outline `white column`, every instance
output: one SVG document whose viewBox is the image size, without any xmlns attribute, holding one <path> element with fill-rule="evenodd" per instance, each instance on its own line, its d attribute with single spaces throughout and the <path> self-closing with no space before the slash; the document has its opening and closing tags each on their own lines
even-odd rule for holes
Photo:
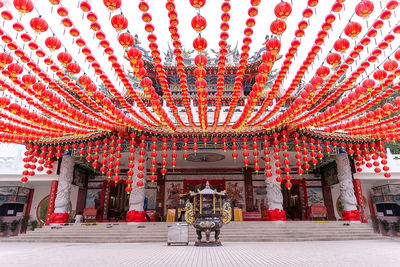
<svg viewBox="0 0 400 267">
<path fill-rule="evenodd" d="M 277 167 L 275 165 L 275 161 L 276 161 L 273 155 L 274 151 L 270 150 L 271 165 L 271 169 L 272 177 L 268 179 L 267 177 L 266 182 L 266 188 L 267 194 L 266 198 L 267 202 L 268 210 L 273 210 L 277 209 L 282 210 L 283 208 L 283 197 L 280 184 L 276 181 L 276 176 L 277 178 L 276 171 Z"/>
<path fill-rule="evenodd" d="M 55 205 L 54 213 L 68 213 L 68 206 L 70 201 L 70 197 L 71 187 L 73 179 L 73 175 L 75 160 L 73 156 L 66 155 L 68 156 L 62 156 L 62 160 L 60 168 L 60 175 L 58 181 L 57 195 L 55 201 L 54 205 Z"/>
<path fill-rule="evenodd" d="M 134 154 L 135 158 L 134 162 L 135 166 L 133 170 L 133 174 L 132 181 L 133 179 L 132 188 L 132 192 L 130 193 L 129 202 L 129 211 L 133 210 L 138 211 L 143 211 L 143 207 L 145 195 L 146 173 L 146 169 L 143 171 L 144 177 L 142 180 L 144 185 L 140 188 L 136 185 L 139 180 L 137 176 L 139 172 L 137 168 L 139 164 L 138 160 L 140 156 L 138 152 L 140 151 L 139 147 Z"/>
<path fill-rule="evenodd" d="M 354 192 L 354 187 L 352 181 L 352 174 L 351 170 L 350 163 L 347 153 L 343 153 L 336 156 L 337 171 L 337 175 L 339 182 L 341 194 L 341 200 L 343 207 L 343 211 L 350 211 L 357 210 L 357 203 L 356 198 Z"/>
</svg>

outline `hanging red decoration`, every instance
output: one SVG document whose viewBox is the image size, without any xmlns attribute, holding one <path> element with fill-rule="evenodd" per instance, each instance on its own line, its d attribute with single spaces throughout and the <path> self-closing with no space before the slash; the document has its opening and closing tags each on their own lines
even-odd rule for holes
<svg viewBox="0 0 400 267">
<path fill-rule="evenodd" d="M 121 45 L 122 46 L 127 49 L 129 47 L 133 46 L 134 44 L 134 37 L 129 33 L 123 33 L 119 35 L 118 40 Z"/>
<path fill-rule="evenodd" d="M 117 14 L 119 15 L 114 15 L 111 19 L 111 23 L 112 25 L 117 31 L 121 31 L 127 28 L 128 26 L 128 21 L 125 16 L 121 15 L 123 14 Z"/>
<path fill-rule="evenodd" d="M 204 6 L 206 2 L 206 0 L 189 0 L 190 4 L 195 8 L 200 8 Z"/>
<path fill-rule="evenodd" d="M 81 70 L 80 66 L 76 63 L 69 63 L 66 68 L 67 68 L 67 71 L 73 74 L 78 74 Z"/>
<path fill-rule="evenodd" d="M 286 23 L 282 20 L 279 19 L 275 20 L 271 23 L 270 28 L 271 32 L 276 35 L 282 35 L 286 30 Z"/>
<path fill-rule="evenodd" d="M 199 32 L 203 31 L 206 27 L 207 23 L 205 18 L 203 16 L 199 15 L 193 17 L 191 23 L 192 27 L 195 31 Z"/>
<path fill-rule="evenodd" d="M 343 53 L 350 47 L 350 43 L 347 39 L 343 38 L 341 38 L 337 40 L 334 44 L 334 48 L 337 52 L 342 53 Z"/>
<path fill-rule="evenodd" d="M 30 0 L 14 0 L 13 3 L 14 7 L 21 13 L 24 14 L 29 13 L 33 10 L 34 6 L 32 1 Z"/>
<path fill-rule="evenodd" d="M 122 3 L 122 1 L 120 0 L 103 0 L 104 5 L 111 11 L 113 11 L 120 8 Z"/>
<path fill-rule="evenodd" d="M 350 37 L 353 38 L 357 37 L 360 33 L 362 29 L 362 27 L 360 23 L 356 22 L 351 22 L 347 24 L 344 30 L 345 34 Z"/>
<path fill-rule="evenodd" d="M 360 1 L 356 6 L 355 10 L 356 14 L 360 17 L 366 18 L 367 17 L 372 13 L 374 9 L 374 5 L 371 1 L 367 0 L 362 0 L 364 1 Z"/>
<path fill-rule="evenodd" d="M 46 46 L 50 49 L 48 50 L 54 51 L 60 49 L 61 45 L 61 41 L 58 38 L 54 37 L 47 37 L 45 41 Z"/>
<path fill-rule="evenodd" d="M 48 29 L 48 24 L 45 20 L 40 17 L 36 17 L 31 19 L 30 24 L 31 28 L 35 31 L 35 33 L 39 34 L 47 31 Z"/>
<path fill-rule="evenodd" d="M 287 2 L 281 1 L 276 5 L 274 10 L 275 16 L 281 19 L 285 19 L 291 14 L 292 10 L 292 9 L 291 5 Z"/>
</svg>

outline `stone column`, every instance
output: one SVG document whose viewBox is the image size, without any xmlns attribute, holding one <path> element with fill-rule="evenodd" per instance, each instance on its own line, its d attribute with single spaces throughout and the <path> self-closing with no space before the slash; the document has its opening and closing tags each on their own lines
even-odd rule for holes
<svg viewBox="0 0 400 267">
<path fill-rule="evenodd" d="M 270 163 L 272 168 L 271 169 L 273 176 L 266 179 L 266 187 L 267 195 L 266 197 L 268 209 L 267 212 L 267 221 L 286 221 L 286 215 L 283 209 L 283 197 L 281 189 L 281 185 L 276 181 L 276 176 L 277 178 L 276 171 L 275 161 L 272 150 L 270 156 L 271 160 Z"/>
<path fill-rule="evenodd" d="M 75 160 L 73 156 L 67 155 L 63 156 L 60 168 L 60 173 L 58 183 L 57 194 L 56 198 L 54 202 L 54 213 L 50 217 L 50 223 L 67 223 L 69 218 L 68 207 L 70 201 L 70 197 L 71 187 L 73 179 L 73 175 Z"/>
<path fill-rule="evenodd" d="M 146 222 L 145 212 L 143 208 L 144 206 L 145 192 L 146 176 L 147 168 L 143 171 L 144 177 L 142 180 L 144 185 L 140 188 L 136 185 L 139 180 L 137 176 L 139 172 L 137 168 L 139 164 L 138 160 L 140 156 L 138 152 L 140 151 L 139 147 L 134 154 L 135 158 L 134 162 L 135 166 L 133 170 L 133 175 L 132 179 L 133 181 L 132 185 L 132 190 L 129 197 L 129 210 L 126 216 L 126 222 L 130 223 L 131 222 Z"/>
<path fill-rule="evenodd" d="M 352 175 L 350 163 L 347 153 L 341 153 L 336 156 L 337 172 L 340 187 L 341 195 L 341 201 L 343 208 L 342 215 L 344 220 L 349 221 L 360 221 L 360 214 L 357 208 L 357 203 L 356 198 L 354 193 L 354 189 L 352 179 Z"/>
</svg>

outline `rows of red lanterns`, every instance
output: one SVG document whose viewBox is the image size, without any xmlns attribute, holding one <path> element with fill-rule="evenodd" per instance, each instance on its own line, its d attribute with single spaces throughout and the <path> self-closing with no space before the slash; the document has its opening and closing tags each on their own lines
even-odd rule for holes
<svg viewBox="0 0 400 267">
<path fill-rule="evenodd" d="M 131 62 L 136 77 L 142 80 L 141 84 L 152 105 L 153 109 L 160 119 L 156 120 L 133 90 L 114 54 L 109 42 L 105 38 L 96 14 L 92 12 L 90 4 L 84 0 L 80 5 L 83 12 L 87 13 L 87 18 L 91 23 L 90 27 L 94 32 L 119 77 L 144 113 L 153 123 L 149 122 L 138 114 L 118 92 L 103 72 L 81 36 L 78 29 L 73 27 L 74 23 L 68 15 L 68 10 L 61 6 L 56 11 L 62 18 L 62 25 L 70 29 L 70 34 L 76 38 L 75 43 L 81 48 L 87 59 L 108 88 L 125 108 L 138 120 L 151 126 L 161 125 L 173 130 L 177 129 L 161 105 L 150 79 L 146 78 L 146 71 L 143 66 L 140 50 L 127 48 L 134 44 L 134 37 L 128 32 L 121 32 L 128 28 L 128 20 L 122 13 L 111 16 L 110 22 L 119 34 L 118 40 L 127 51 L 127 55 Z M 71 101 L 80 108 L 96 118 L 98 123 L 103 121 L 120 126 L 128 126 L 138 129 L 143 127 L 119 110 L 112 102 L 98 91 L 87 75 L 80 76 L 78 80 L 81 89 L 67 76 L 60 71 L 60 67 L 49 57 L 44 59 L 62 82 L 56 82 L 59 87 L 52 88 L 60 95 Z M 320 67 L 302 94 L 287 111 L 265 125 L 267 129 L 278 127 L 284 123 L 298 122 L 293 114 L 301 113 L 320 99 L 335 83 L 338 77 L 346 71 L 363 48 L 370 43 L 369 37 L 374 37 L 377 31 L 392 15 L 391 11 L 397 8 L 396 1 L 390 1 L 367 33 L 368 37 L 362 39 L 361 45 L 357 45 L 345 64 L 341 64 L 335 75 L 328 78 L 330 71 L 326 66 Z M 232 127 L 239 129 L 256 121 L 275 96 L 276 91 L 286 74 L 290 60 L 300 44 L 296 38 L 293 41 L 279 75 L 262 106 L 255 116 L 250 119 L 250 115 L 263 88 L 270 69 L 280 48 L 280 39 L 273 38 L 267 42 L 267 50 L 262 57 L 264 64 L 260 65 L 257 78 L 240 118 Z M 255 124 L 256 125 L 264 122 L 275 114 L 293 92 L 318 52 L 323 41 L 336 18 L 332 13 L 327 16 L 320 31 L 304 68 L 300 68 L 297 76 L 273 110 Z M 246 22 L 241 58 L 241 63 L 238 70 L 235 89 L 225 123 L 229 122 L 237 103 L 237 96 L 240 91 L 239 85 L 248 54 L 248 46 L 251 42 L 252 28 L 255 24 L 254 18 L 258 12 L 257 7 L 261 1 L 251 1 L 252 6 L 249 10 L 249 18 Z M 203 132 L 207 126 L 206 119 L 207 93 L 203 67 L 207 60 L 204 56 L 199 55 L 194 62 L 199 66 L 195 72 L 199 92 L 200 122 Z M 148 4 L 142 1 L 138 7 L 143 13 L 142 18 L 146 25 L 154 62 L 160 61 L 157 45 Z M 291 5 L 283 1 L 275 6 L 276 21 L 271 24 L 271 31 L 278 36 L 284 32 L 285 19 L 291 14 Z M 34 75 L 25 75 L 22 80 L 26 87 L 33 83 L 35 90 L 43 93 L 37 99 L 47 102 L 57 103 L 61 99 L 48 90 L 42 89 L 44 85 L 36 82 Z M 179 35 L 177 31 L 177 15 L 173 1 L 168 1 L 166 6 L 169 11 L 171 37 L 177 44 L 177 55 L 180 60 Z M 177 122 L 182 125 L 164 78 L 165 72 L 160 62 L 156 67 L 165 96 Z M 348 80 L 349 81 L 317 107 L 307 114 L 311 116 L 343 93 L 362 72 L 358 69 Z M 71 55 L 66 52 L 61 52 L 56 57 L 70 74 L 79 74 L 81 70 L 79 65 L 73 62 Z M 13 78 L 13 83 L 22 84 L 15 78 L 22 73 L 22 67 L 16 63 L 10 63 L 10 56 L 5 52 L 3 61 L 8 70 L 2 73 Z M 393 80 L 397 72 L 397 62 L 389 59 L 384 65 L 385 70 L 374 71 L 374 78 L 380 81 L 388 76 L 385 71 L 394 72 L 387 78 Z M 230 3 L 224 2 L 221 8 L 223 12 L 222 18 L 221 51 L 225 48 L 229 17 Z M 307 1 L 307 8 L 303 11 L 303 19 L 299 24 L 299 31 L 304 30 L 309 24 L 304 18 L 310 19 L 319 1 Z M 30 23 L 33 30 L 39 34 L 48 31 L 48 24 L 42 17 L 34 17 Z M 376 58 L 396 37 L 388 33 L 384 42 L 379 44 L 379 49 L 375 49 L 368 61 L 375 62 Z M 373 5 L 368 1 L 362 1 L 356 8 L 356 14 L 366 18 L 373 10 Z M 356 22 L 350 22 L 343 31 L 348 37 L 354 38 L 361 32 L 362 26 Z M 25 31 L 20 37 L 29 42 L 29 47 L 34 50 L 39 57 L 47 56 Z M 52 51 L 60 50 L 62 43 L 57 37 L 51 36 L 45 39 L 45 45 Z M 14 48 L 16 55 L 22 58 L 27 57 L 24 52 L 20 51 L 9 35 L 4 35 L 2 39 L 10 49 Z M 200 33 L 206 26 L 205 18 L 199 14 L 192 19 L 192 26 Z M 103 116 L 97 114 L 62 89 L 69 88 L 89 103 L 92 109 L 101 111 Z M 349 48 L 351 42 L 341 37 L 334 45 L 336 51 L 343 53 Z M 68 114 L 71 118 L 80 122 L 91 122 L 91 118 L 80 112 L 70 108 L 72 114 Z M 28 60 L 27 65 L 52 86 L 52 80 L 36 66 Z M 327 62 L 336 68 L 341 60 L 340 54 L 332 53 L 327 58 Z M 207 42 L 200 36 L 194 41 L 194 48 L 202 53 Z M 299 124 L 300 128 L 313 126 L 326 115 L 321 113 L 311 121 Z M 104 3 L 111 12 L 118 10 L 121 6 L 121 1 L 109 1 Z M 219 71 L 219 90 L 223 87 L 224 58 L 221 57 Z M 342 1 L 337 1 L 332 7 L 332 12 L 340 12 L 343 8 Z M 33 6 L 30 1 L 20 2 L 13 4 L 18 11 L 23 6 Z M 8 11 L 4 11 L 1 16 L 6 20 L 13 20 L 13 15 Z M 182 63 L 180 67 L 183 89 L 187 88 Z M 17 22 L 12 27 L 19 32 L 24 31 L 24 26 Z M 190 106 L 184 89 L 183 95 L 186 111 Z M 199 10 L 206 2 L 191 4 Z M 216 119 L 220 108 L 217 96 Z M 30 13 L 32 8 L 24 8 L 22 13 Z M 102 125 L 102 129 L 112 130 L 110 125 Z M 303 37 L 301 33 L 297 32 L 296 37 Z M 33 94 L 32 90 L 25 88 L 28 93 Z M 188 111 L 189 122 L 193 118 Z M 399 31 L 396 26 L 393 30 L 397 34 Z M 364 69 L 370 64 L 362 65 Z M 51 4 L 58 5 L 57 1 Z M 319 92 L 314 96 L 315 91 Z M 86 90 L 86 94 L 81 88 Z M 76 123 L 70 121 L 63 122 Z"/>
<path fill-rule="evenodd" d="M 124 134 L 120 132 L 92 141 L 83 141 L 64 144 L 42 145 L 30 143 L 26 146 L 27 150 L 25 154 L 22 183 L 26 183 L 30 177 L 47 169 L 48 174 L 52 173 L 53 163 L 69 150 L 75 155 L 85 160 L 93 170 L 113 180 L 116 185 L 121 178 L 122 153 L 127 152 L 126 190 L 129 194 L 132 190 L 132 186 L 134 179 L 138 188 L 143 186 L 145 177 L 149 172 L 149 180 L 153 182 L 157 180 L 157 172 L 165 176 L 169 170 L 173 172 L 177 165 L 178 149 L 183 150 L 182 157 L 186 161 L 190 153 L 197 153 L 200 147 L 219 146 L 226 152 L 231 149 L 231 156 L 235 161 L 239 157 L 238 150 L 242 150 L 243 160 L 242 164 L 246 168 L 250 166 L 256 173 L 263 171 L 267 179 L 274 177 L 278 183 L 284 183 L 289 190 L 292 186 L 291 179 L 293 170 L 300 176 L 311 169 L 315 168 L 329 156 L 332 151 L 338 152 L 338 148 L 348 153 L 355 161 L 357 172 L 363 172 L 362 166 L 373 168 L 376 173 L 384 172 L 385 177 L 390 178 L 387 156 L 383 141 L 369 142 L 360 143 L 331 141 L 303 135 L 296 132 L 290 134 L 284 130 L 271 135 L 234 137 L 222 136 L 204 137 L 196 136 L 182 138 L 163 136 L 150 136 L 145 134 L 135 133 Z M 289 144 L 294 143 L 296 169 L 291 169 L 290 151 Z M 146 165 L 147 157 L 149 157 L 150 166 Z M 123 149 L 124 143 L 128 143 L 127 148 Z M 157 160 L 159 150 L 161 160 Z M 264 166 L 260 163 L 264 159 Z M 263 156 L 259 155 L 261 149 Z"/>
<path fill-rule="evenodd" d="M 113 72 L 140 109 L 140 114 L 118 90 L 91 51 L 96 48 L 90 47 L 78 28 L 79 24 L 69 16 L 69 10 L 58 1 L 52 0 L 52 4 L 61 18 L 61 24 L 74 40 L 74 44 L 90 63 L 89 70 L 94 72 L 96 80 L 86 73 L 65 48 L 62 41 L 55 35 L 44 17 L 39 14 L 31 19 L 28 27 L 10 10 L 2 10 L 1 15 L 5 23 L 10 24 L 13 31 L 1 29 L 0 34 L 5 50 L 0 53 L 1 87 L 6 91 L 0 95 L 1 141 L 23 143 L 28 142 L 43 143 L 43 137 L 50 139 L 62 138 L 66 135 L 87 135 L 94 132 L 107 132 L 126 127 L 137 130 L 173 132 L 180 128 L 189 127 L 183 123 L 171 93 L 167 79 L 167 75 L 161 59 L 148 2 L 140 1 L 138 7 L 141 12 L 154 65 L 163 94 L 163 99 L 157 93 L 147 72 L 141 50 L 134 47 L 134 36 L 130 33 L 128 18 L 122 13 L 122 0 L 102 1 L 110 12 L 110 23 L 118 35 L 118 42 L 123 48 L 136 78 L 144 90 L 145 100 L 137 94 L 103 29 L 101 22 L 88 1 L 81 1 L 79 6 L 90 25 L 84 24 L 92 30 L 112 67 Z M 349 21 L 324 62 L 300 94 L 295 91 L 317 57 L 335 22 L 344 8 L 345 0 L 337 0 L 326 17 L 303 64 L 272 110 L 265 112 L 276 97 L 295 57 L 305 30 L 310 24 L 318 4 L 317 0 L 308 1 L 277 76 L 263 103 L 255 115 L 251 116 L 268 80 L 268 76 L 275 63 L 283 41 L 282 35 L 286 29 L 286 19 L 291 15 L 292 7 L 290 3 L 281 0 L 274 8 L 276 19 L 270 25 L 269 29 L 275 36 L 266 42 L 266 50 L 262 55 L 255 81 L 239 119 L 229 126 L 240 97 L 243 79 L 248 62 L 251 39 L 260 0 L 251 0 L 243 38 L 232 98 L 224 124 L 224 129 L 242 131 L 249 127 L 261 125 L 269 131 L 277 131 L 287 124 L 303 130 L 323 129 L 329 138 L 337 141 L 342 134 L 361 140 L 381 140 L 373 143 L 377 149 L 365 155 L 378 155 L 381 150 L 383 140 L 398 140 L 398 115 L 400 98 L 393 97 L 400 87 L 395 81 L 400 73 L 398 66 L 400 51 L 388 55 L 389 48 L 400 32 L 400 25 L 390 26 L 390 20 L 398 7 L 398 1 L 388 1 L 376 20 L 370 25 L 363 25 L 355 21 Z M 193 42 L 194 49 L 198 52 L 194 61 L 198 101 L 199 126 L 195 125 L 188 94 L 188 88 L 178 27 L 178 14 L 173 0 L 167 0 L 166 7 L 168 13 L 177 71 L 180 81 L 183 102 L 192 132 L 208 131 L 207 111 L 208 97 L 206 74 L 207 58 L 204 53 L 208 43 L 201 33 L 207 27 L 207 19 L 200 13 L 207 1 L 191 0 L 190 4 L 198 11 L 191 22 L 198 35 Z M 92 157 L 109 154 L 106 158 L 92 160 L 92 164 L 118 183 L 119 176 L 120 153 L 123 137 L 117 135 L 103 144 L 77 147 L 81 154 L 90 149 L 98 150 Z M 231 7 L 229 1 L 223 1 L 220 29 L 217 90 L 214 119 L 212 130 L 217 130 L 221 107 L 221 100 L 223 92 L 228 33 Z M 275 160 L 280 163 L 279 153 L 283 152 L 283 170 L 279 175 L 290 184 L 288 164 L 288 135 L 281 133 L 270 140 L 275 150 Z M 255 170 L 259 169 L 259 137 L 251 136 L 243 139 L 244 166 L 250 164 L 248 149 L 252 148 Z M 171 146 L 171 166 L 176 167 L 177 140 L 163 140 L 162 172 L 167 172 L 167 151 Z M 309 142 L 310 156 L 296 159 L 304 165 L 318 161 L 323 141 Z M 375 8 L 371 1 L 363 0 L 358 3 L 355 9 L 356 15 L 367 19 Z M 15 0 L 12 4 L 21 15 L 37 11 L 31 0 Z M 35 160 L 42 160 L 34 152 L 42 149 L 29 147 L 28 162 L 31 168 Z M 359 164 L 370 163 L 361 152 L 361 148 L 354 145 Z M 376 37 L 386 23 L 392 29 L 379 42 Z M 194 137 L 192 150 L 197 151 L 199 142 L 208 143 L 207 138 Z M 37 35 L 48 34 L 42 43 L 29 34 L 29 26 Z M 297 150 L 306 142 L 299 136 L 292 136 Z M 231 157 L 237 158 L 238 140 L 233 139 L 231 148 L 234 152 Z M 111 94 L 106 95 L 98 89 L 97 77 Z M 189 140 L 183 140 L 184 158 L 188 158 Z M 144 155 L 139 155 L 139 173 L 143 174 Z M 293 96 L 297 97 L 284 112 L 278 113 Z M 171 119 L 161 102 L 164 98 L 173 116 Z M 145 140 L 138 142 L 140 153 L 145 153 Z M 366 59 L 359 61 L 360 53 L 366 49 L 369 54 Z M 339 79 L 350 69 L 350 74 L 343 80 Z M 374 72 L 367 74 L 367 67 L 374 67 Z M 357 84 L 356 80 L 364 75 L 369 75 Z M 354 147 L 345 145 L 349 155 Z M 48 69 L 39 66 L 39 60 L 44 62 Z M 226 140 L 222 140 L 224 150 L 228 149 Z M 363 28 L 367 30 L 365 35 L 359 38 Z M 41 163 L 42 168 L 48 168 L 50 164 Z M 23 47 L 17 43 L 20 38 L 23 42 Z M 54 151 L 41 151 L 53 155 Z M 386 158 L 378 156 L 384 163 Z M 34 172 L 27 167 L 28 174 Z M 44 46 L 51 52 L 45 52 Z"/>
</svg>

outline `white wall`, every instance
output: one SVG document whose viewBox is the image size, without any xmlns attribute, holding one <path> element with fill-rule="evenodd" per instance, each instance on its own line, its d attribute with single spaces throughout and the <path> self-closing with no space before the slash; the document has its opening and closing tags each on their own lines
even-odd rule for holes
<svg viewBox="0 0 400 267">
<path fill-rule="evenodd" d="M 21 145 L 13 144 L 0 143 L 0 175 L 3 174 L 11 175 L 12 174 L 21 174 L 24 169 L 23 166 L 24 164 L 23 159 L 25 150 L 26 152 L 25 146 Z"/>
</svg>

